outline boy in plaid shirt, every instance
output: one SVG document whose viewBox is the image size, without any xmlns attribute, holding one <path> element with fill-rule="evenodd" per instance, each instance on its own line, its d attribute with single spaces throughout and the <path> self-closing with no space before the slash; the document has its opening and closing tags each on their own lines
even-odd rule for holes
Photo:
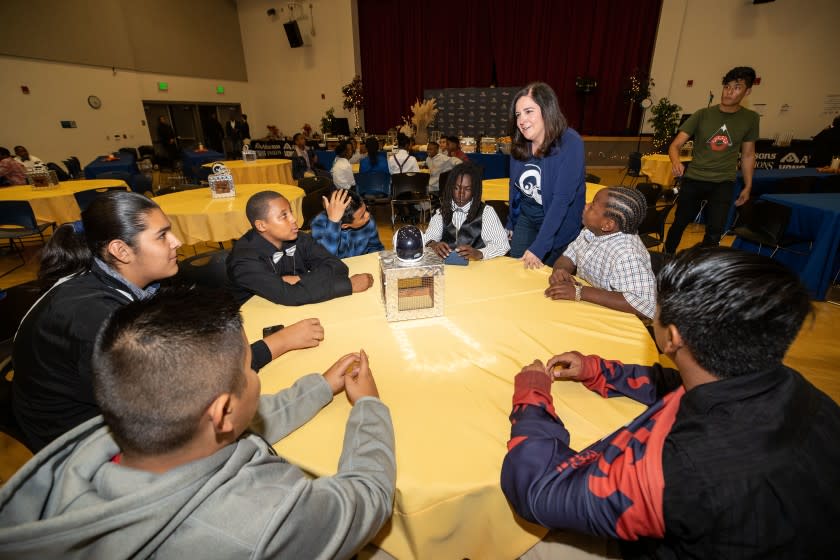
<svg viewBox="0 0 840 560">
<path fill-rule="evenodd" d="M 594 200 L 586 205 L 583 215 L 584 228 L 556 262 L 545 295 L 554 299 L 583 300 L 621 311 L 635 314 L 643 320 L 653 319 L 656 298 L 655 277 L 651 267 L 649 254 L 637 233 L 639 224 L 644 220 L 646 212 L 646 201 L 644 195 L 635 189 L 620 187 L 608 187 L 598 192 Z M 573 279 L 574 273 L 592 286 L 582 286 Z"/>
</svg>

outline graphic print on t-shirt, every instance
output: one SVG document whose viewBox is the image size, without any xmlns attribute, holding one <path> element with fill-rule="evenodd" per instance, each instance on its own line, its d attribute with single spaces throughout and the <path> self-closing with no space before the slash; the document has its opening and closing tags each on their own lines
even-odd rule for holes
<svg viewBox="0 0 840 560">
<path fill-rule="evenodd" d="M 525 164 L 524 169 L 518 180 L 517 186 L 524 195 L 532 199 L 539 204 L 542 204 L 541 185 L 541 170 L 539 166 L 534 164 Z"/>
<path fill-rule="evenodd" d="M 723 151 L 732 146 L 733 143 L 726 124 L 723 124 L 706 142 L 712 151 Z"/>
</svg>

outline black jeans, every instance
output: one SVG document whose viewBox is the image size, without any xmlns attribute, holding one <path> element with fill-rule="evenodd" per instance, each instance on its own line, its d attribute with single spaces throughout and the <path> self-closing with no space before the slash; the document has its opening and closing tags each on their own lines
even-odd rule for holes
<svg viewBox="0 0 840 560">
<path fill-rule="evenodd" d="M 684 178 L 679 193 L 674 222 L 669 230 L 665 245 L 665 252 L 674 253 L 679 245 L 684 230 L 688 224 L 692 222 L 701 209 L 702 201 L 707 200 L 706 211 L 706 224 L 703 245 L 718 245 L 723 234 L 733 198 L 734 183 L 730 181 L 715 183 Z"/>
</svg>

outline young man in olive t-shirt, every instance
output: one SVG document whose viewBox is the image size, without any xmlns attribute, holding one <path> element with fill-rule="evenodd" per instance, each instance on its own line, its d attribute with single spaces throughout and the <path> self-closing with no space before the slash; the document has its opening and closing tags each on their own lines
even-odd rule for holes
<svg viewBox="0 0 840 560">
<path fill-rule="evenodd" d="M 734 204 L 739 207 L 749 199 L 755 162 L 755 142 L 759 136 L 759 114 L 741 106 L 741 101 L 749 94 L 756 75 L 751 67 L 735 67 L 723 77 L 721 104 L 696 111 L 681 127 L 668 152 L 675 177 L 683 177 L 674 221 L 667 236 L 665 247 L 666 253 L 674 253 L 679 245 L 684 229 L 700 211 L 702 201 L 706 200 L 707 217 L 705 234 L 701 245 L 717 246 L 722 237 L 731 205 L 740 151 L 744 187 Z M 693 135 L 694 139 L 693 159 L 687 169 L 679 160 L 680 149 Z"/>
</svg>

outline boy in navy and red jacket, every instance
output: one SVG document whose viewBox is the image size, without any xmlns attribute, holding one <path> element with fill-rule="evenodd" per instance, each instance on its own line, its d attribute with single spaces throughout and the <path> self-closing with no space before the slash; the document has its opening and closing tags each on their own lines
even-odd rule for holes
<svg viewBox="0 0 840 560">
<path fill-rule="evenodd" d="M 569 351 L 550 358 L 545 366 L 537 359 L 516 376 L 510 441 L 502 472 L 502 489 L 520 516 L 553 529 L 567 529 L 619 539 L 624 557 L 763 558 L 819 558 L 833 556 L 840 546 L 836 522 L 840 517 L 840 447 L 840 407 L 781 361 L 811 309 L 810 298 L 793 271 L 767 258 L 724 248 L 685 251 L 660 272 L 654 329 L 657 344 L 679 369 L 630 365 Z M 604 397 L 625 395 L 650 407 L 626 426 L 580 452 L 569 448 L 569 434 L 552 406 L 551 380 L 577 380 Z"/>
</svg>

